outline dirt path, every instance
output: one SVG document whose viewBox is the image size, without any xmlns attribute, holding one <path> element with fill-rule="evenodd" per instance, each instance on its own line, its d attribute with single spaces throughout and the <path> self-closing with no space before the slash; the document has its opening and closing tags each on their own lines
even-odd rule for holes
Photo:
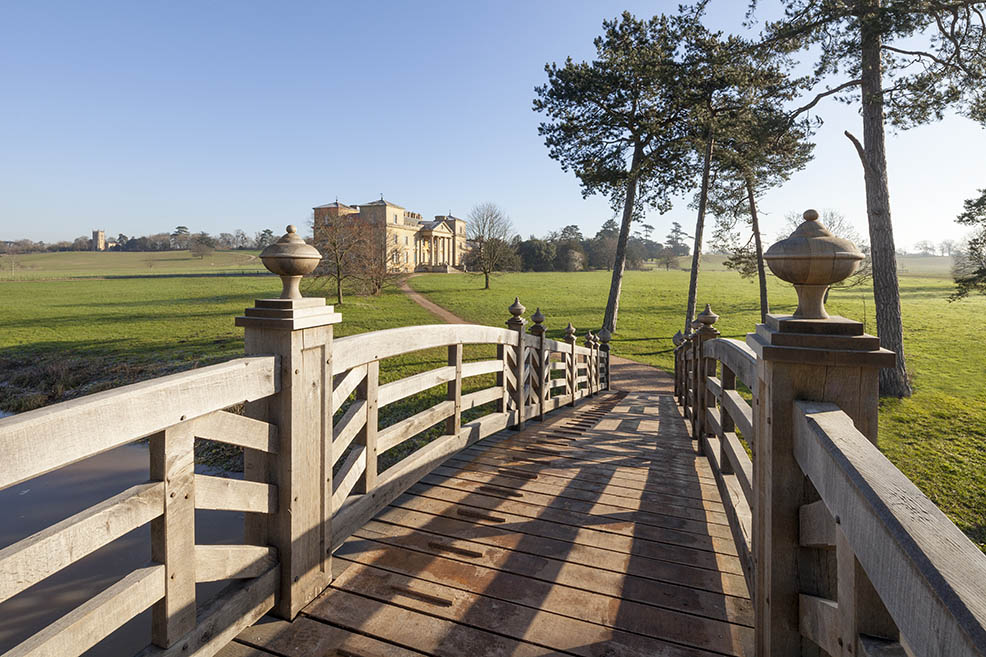
<svg viewBox="0 0 986 657">
<path fill-rule="evenodd" d="M 448 310 L 436 304 L 411 288 L 406 281 L 414 275 L 404 278 L 400 283 L 399 288 L 403 292 L 412 300 L 420 306 L 444 322 L 450 324 L 465 324 L 469 323 Z"/>
<path fill-rule="evenodd" d="M 673 379 L 668 373 L 655 367 L 617 356 L 611 355 L 613 383 L 613 388 L 620 389 L 620 383 L 628 384 L 632 382 L 634 389 L 651 392 L 669 393 L 673 388 Z M 450 311 L 436 304 L 411 288 L 407 281 L 412 275 L 401 281 L 399 287 L 410 299 L 445 323 L 454 324 L 463 324 L 470 323 L 459 317 Z"/>
</svg>

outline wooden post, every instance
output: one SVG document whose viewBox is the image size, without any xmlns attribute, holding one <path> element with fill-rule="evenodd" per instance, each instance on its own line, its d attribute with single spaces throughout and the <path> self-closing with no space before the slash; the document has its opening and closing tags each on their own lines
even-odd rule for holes
<svg viewBox="0 0 986 657">
<path fill-rule="evenodd" d="M 366 405 L 366 421 L 353 440 L 354 445 L 361 445 L 365 447 L 365 456 L 366 462 L 364 470 L 353 489 L 353 493 L 368 493 L 375 487 L 378 471 L 377 435 L 378 431 L 378 400 L 379 378 L 379 361 L 367 362 L 367 371 L 364 379 L 357 388 L 356 401 L 364 401 Z"/>
<path fill-rule="evenodd" d="M 277 548 L 281 570 L 280 585 L 273 614 L 290 620 L 331 582 L 332 418 L 331 414 L 332 372 L 331 353 L 333 326 L 342 319 L 322 298 L 302 298 L 297 286 L 302 274 L 311 272 L 321 257 L 297 235 L 293 226 L 289 226 L 287 234 L 260 255 L 266 266 L 281 276 L 285 286 L 280 299 L 259 299 L 235 324 L 245 328 L 246 354 L 273 354 L 279 357 L 280 391 L 260 402 L 266 420 L 277 425 L 279 442 L 277 454 L 264 456 L 251 449 L 245 452 L 245 471 L 253 473 L 267 472 L 270 482 L 278 487 L 278 511 L 268 516 L 266 531 L 250 530 L 247 541 L 262 538 Z"/>
<path fill-rule="evenodd" d="M 151 560 L 165 565 L 165 597 L 152 606 L 152 643 L 163 648 L 169 647 L 194 628 L 196 623 L 196 608 L 194 556 L 195 546 L 194 447 L 194 435 L 189 424 L 185 422 L 150 436 L 150 479 L 164 482 L 164 514 L 151 522 Z"/>
<path fill-rule="evenodd" d="M 550 385 L 550 371 L 546 365 L 547 354 L 544 335 L 545 331 L 544 321 L 545 317 L 538 307 L 531 318 L 534 323 L 529 332 L 540 340 L 537 352 L 537 366 L 532 373 L 531 379 L 533 386 L 534 375 L 537 374 L 538 416 L 539 421 L 543 422 L 545 413 L 545 407 Z"/>
<path fill-rule="evenodd" d="M 724 393 L 728 390 L 735 390 L 735 374 L 724 362 L 721 367 L 721 374 L 720 378 L 721 388 Z M 722 474 L 734 474 L 734 470 L 732 462 L 728 455 L 725 441 L 720 442 L 720 450 L 719 461 Z M 723 434 L 735 431 L 735 424 L 725 404 L 720 404 L 720 424 Z M 743 436 L 748 444 L 752 445 L 753 436 Z"/>
<path fill-rule="evenodd" d="M 506 323 L 509 328 L 517 332 L 515 372 L 516 381 L 515 400 L 518 415 L 516 424 L 511 427 L 518 431 L 523 429 L 525 424 L 525 363 L 526 365 L 524 338 L 526 321 L 521 316 L 526 309 L 516 297 L 514 302 L 508 309 L 512 316 Z"/>
<path fill-rule="evenodd" d="M 695 336 L 695 399 L 693 427 L 693 434 L 698 443 L 699 453 L 703 453 L 704 438 L 708 433 L 706 426 L 706 409 L 714 405 L 714 401 L 708 391 L 707 377 L 715 375 L 717 362 L 714 358 L 706 358 L 703 353 L 703 346 L 705 342 L 717 338 L 720 334 L 713 326 L 719 317 L 711 309 L 708 303 L 704 310 L 696 317 L 699 327 Z"/>
<path fill-rule="evenodd" d="M 576 360 L 576 330 L 570 321 L 565 329 L 565 342 L 570 345 L 571 349 L 570 353 L 566 355 L 567 369 L 566 367 L 567 387 L 571 395 L 569 406 L 574 407 L 576 404 L 576 395 L 577 391 L 576 384 L 577 365 Z"/>
<path fill-rule="evenodd" d="M 454 414 L 446 420 L 446 434 L 457 436 L 460 432 L 461 428 L 462 369 L 463 347 L 462 342 L 448 346 L 448 365 L 455 367 L 455 378 L 447 383 L 447 400 L 454 402 Z"/>
<path fill-rule="evenodd" d="M 612 335 L 608 328 L 603 327 L 598 334 L 598 337 L 600 342 L 601 360 L 605 368 L 605 379 L 603 389 L 607 391 L 611 390 L 611 374 L 610 351 L 610 343 Z"/>
<path fill-rule="evenodd" d="M 836 316 L 825 319 L 806 319 L 768 314 L 766 323 L 757 325 L 757 331 L 747 335 L 747 342 L 759 357 L 754 409 L 755 440 L 753 544 L 756 564 L 754 593 L 757 656 L 800 654 L 799 593 L 818 593 L 805 590 L 805 584 L 825 579 L 824 573 L 812 572 L 819 560 L 799 544 L 799 508 L 817 500 L 817 494 L 796 463 L 792 443 L 794 400 L 834 402 L 851 417 L 857 429 L 875 443 L 877 437 L 878 369 L 894 365 L 895 353 L 880 348 L 878 338 L 864 334 L 860 323 Z"/>
</svg>

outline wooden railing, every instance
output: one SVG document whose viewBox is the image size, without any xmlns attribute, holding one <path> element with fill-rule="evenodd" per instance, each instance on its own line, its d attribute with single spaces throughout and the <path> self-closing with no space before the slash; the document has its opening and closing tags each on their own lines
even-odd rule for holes
<svg viewBox="0 0 986 657">
<path fill-rule="evenodd" d="M 515 426 L 608 388 L 608 345 L 588 333 L 586 346 L 575 345 L 574 329 L 563 343 L 545 337 L 541 312 L 528 333 L 519 302 L 511 306 L 510 329 L 470 325 L 440 325 L 399 328 L 332 340 L 332 325 L 340 319 L 321 299 L 260 300 L 237 323 L 245 327 L 248 357 L 88 396 L 0 420 L 0 490 L 127 443 L 149 437 L 150 480 L 0 550 L 0 603 L 139 527 L 151 523 L 150 561 L 5 654 L 4 657 L 79 655 L 148 608 L 152 608 L 151 644 L 140 655 L 212 655 L 266 612 L 290 619 L 331 581 L 331 551 L 375 513 L 458 450 L 508 426 Z M 194 474 L 194 439 L 211 439 L 244 448 L 244 480 Z M 238 545 L 199 545 L 194 538 L 195 508 L 245 512 L 245 543 Z M 383 384 L 379 383 L 382 360 L 436 347 L 448 351 L 448 365 Z M 380 409 L 437 386 L 446 386 L 445 398 L 429 408 L 385 427 L 378 426 Z M 441 435 L 382 472 L 378 472 L 378 456 L 437 425 Z M 202 605 L 196 599 L 196 582 L 235 580 L 220 595 Z M 466 361 L 463 349 L 471 345 L 494 345 L 497 357 Z M 494 384 L 463 395 L 463 381 L 495 376 Z M 247 401 L 244 416 L 224 410 Z"/>
<path fill-rule="evenodd" d="M 707 455 L 723 499 L 755 605 L 757 655 L 827 654 L 858 657 L 905 655 L 986 655 L 986 556 L 876 448 L 877 372 L 894 358 L 856 323 L 840 318 L 805 320 L 771 316 L 742 342 L 721 338 L 713 326 L 718 318 L 707 308 L 688 335 L 679 337 L 675 350 L 675 395 L 691 425 L 697 448 Z M 739 381 L 747 391 L 735 390 Z"/>
</svg>

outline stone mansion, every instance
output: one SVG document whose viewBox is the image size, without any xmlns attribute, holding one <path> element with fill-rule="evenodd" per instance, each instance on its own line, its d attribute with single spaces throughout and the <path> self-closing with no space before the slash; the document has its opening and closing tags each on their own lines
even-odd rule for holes
<svg viewBox="0 0 986 657">
<path fill-rule="evenodd" d="M 319 235 L 329 221 L 341 217 L 354 221 L 361 221 L 371 227 L 382 228 L 381 236 L 385 241 L 384 257 L 388 259 L 388 269 L 397 272 L 445 272 L 463 268 L 463 259 L 469 248 L 466 239 L 466 221 L 451 215 L 438 215 L 431 221 L 424 221 L 421 214 L 406 209 L 382 199 L 354 206 L 336 202 L 314 207 L 314 235 L 316 245 L 319 241 Z"/>
</svg>

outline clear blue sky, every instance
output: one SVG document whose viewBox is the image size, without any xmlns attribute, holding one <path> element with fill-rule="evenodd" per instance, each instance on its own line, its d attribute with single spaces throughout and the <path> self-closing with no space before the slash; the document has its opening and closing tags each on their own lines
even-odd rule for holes
<svg viewBox="0 0 986 657">
<path fill-rule="evenodd" d="M 64 2 L 8 2 L 0 8 L 0 239 L 70 240 L 95 228 L 135 235 L 172 230 L 178 224 L 215 233 L 242 228 L 249 233 L 305 221 L 312 206 L 335 200 L 357 204 L 384 197 L 427 216 L 451 211 L 461 217 L 477 202 L 491 199 L 507 209 L 521 235 L 541 234 L 574 222 L 590 235 L 612 214 L 605 198 L 582 199 L 577 181 L 550 160 L 536 129 L 539 118 L 531 109 L 534 86 L 543 82 L 545 62 L 589 58 L 603 19 L 628 9 L 641 16 L 675 9 L 677 2 L 527 1 L 459 2 Z M 910 247 L 920 239 L 960 238 L 964 231 L 952 221 L 964 200 L 986 185 L 986 131 L 963 118 L 951 117 L 944 122 L 891 137 L 888 145 L 892 201 L 898 245 Z M 775 239 L 786 213 L 812 207 L 837 209 L 865 228 L 863 187 L 859 161 L 842 130 L 860 131 L 860 119 L 854 110 L 828 102 L 820 110 L 827 122 L 818 135 L 817 157 L 807 170 L 764 199 L 765 231 Z M 712 0 L 710 24 L 738 32 L 746 3 L 740 0 Z M 695 214 L 682 202 L 671 213 L 647 217 L 663 237 L 673 219 L 692 226 Z"/>
</svg>

